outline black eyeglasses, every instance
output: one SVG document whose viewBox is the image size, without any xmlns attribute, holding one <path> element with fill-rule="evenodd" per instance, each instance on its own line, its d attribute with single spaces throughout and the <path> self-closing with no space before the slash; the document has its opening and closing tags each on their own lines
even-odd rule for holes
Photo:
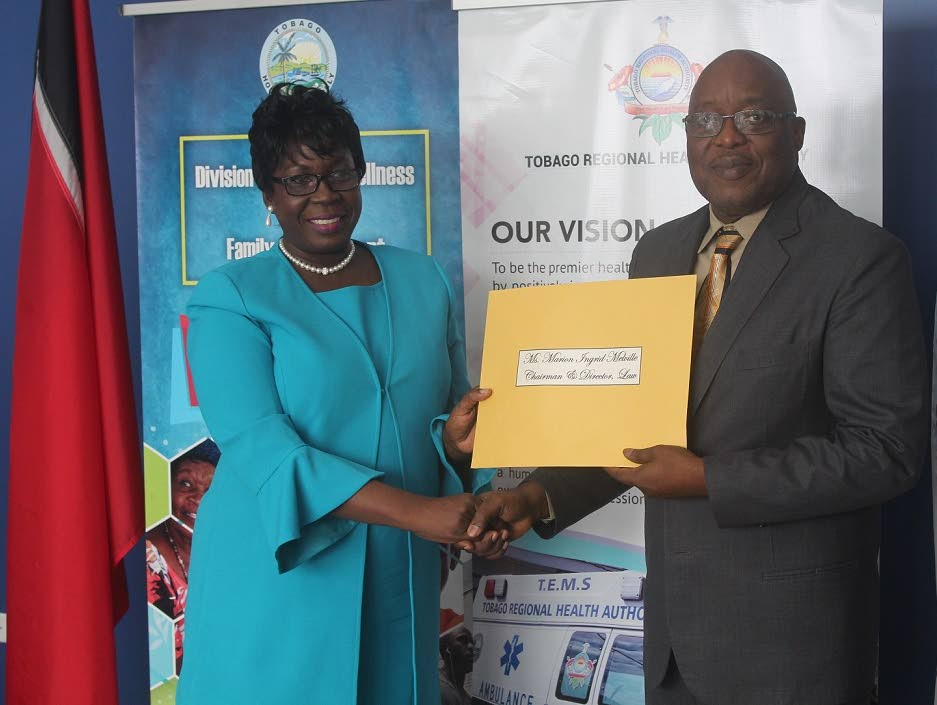
<svg viewBox="0 0 937 705">
<path fill-rule="evenodd" d="M 683 120 L 687 134 L 692 137 L 702 138 L 715 136 L 720 133 L 726 119 L 732 119 L 736 129 L 741 133 L 746 135 L 767 133 L 773 131 L 781 120 L 796 117 L 796 112 L 786 112 L 780 113 L 768 110 L 756 109 L 738 111 L 732 115 L 723 115 L 713 112 L 701 112 L 688 114 Z"/>
<path fill-rule="evenodd" d="M 301 196 L 315 193 L 323 180 L 327 182 L 331 190 L 337 192 L 351 190 L 359 186 L 362 176 L 356 169 L 337 169 L 323 176 L 311 173 L 294 175 L 285 177 L 271 177 L 272 181 L 283 185 L 288 194 L 295 196 Z"/>
</svg>

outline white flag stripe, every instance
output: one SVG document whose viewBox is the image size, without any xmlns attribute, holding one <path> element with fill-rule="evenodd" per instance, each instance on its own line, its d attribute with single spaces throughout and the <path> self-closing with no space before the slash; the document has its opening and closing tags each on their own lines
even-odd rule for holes
<svg viewBox="0 0 937 705">
<path fill-rule="evenodd" d="M 37 75 L 34 88 L 34 109 L 44 138 L 64 186 L 70 193 L 73 206 L 80 224 L 84 228 L 83 202 L 80 177 L 76 165 L 59 129 L 54 117 L 49 109 L 41 83 Z"/>
</svg>

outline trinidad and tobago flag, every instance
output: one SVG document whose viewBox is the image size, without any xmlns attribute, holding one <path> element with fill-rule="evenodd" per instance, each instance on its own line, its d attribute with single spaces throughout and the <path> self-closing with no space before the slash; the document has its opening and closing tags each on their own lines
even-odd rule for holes
<svg viewBox="0 0 937 705">
<path fill-rule="evenodd" d="M 128 599 L 122 559 L 143 533 L 141 464 L 92 35 L 87 0 L 43 0 L 37 46 L 29 168 L 18 277 L 9 471 L 7 705 L 116 705 L 118 701 L 115 662 L 114 625 L 126 609 Z"/>
</svg>

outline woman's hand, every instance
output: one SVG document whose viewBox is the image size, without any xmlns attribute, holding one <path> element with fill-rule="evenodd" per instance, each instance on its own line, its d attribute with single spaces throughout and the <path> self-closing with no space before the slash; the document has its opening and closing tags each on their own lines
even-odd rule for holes
<svg viewBox="0 0 937 705">
<path fill-rule="evenodd" d="M 467 532 L 469 523 L 475 515 L 476 497 L 467 493 L 442 497 L 423 497 L 415 509 L 407 528 L 421 538 L 438 543 L 460 543 L 469 540 Z M 496 543 L 500 549 L 500 536 L 483 536 L 473 541 L 486 540 L 486 546 L 490 551 Z M 493 530 L 490 534 L 498 534 Z"/>
<path fill-rule="evenodd" d="M 469 464 L 474 446 L 475 431 L 478 403 L 490 397 L 493 390 L 475 387 L 463 396 L 453 409 L 445 425 L 443 432 L 443 444 L 446 455 L 452 465 L 456 467 L 464 467 Z"/>
<path fill-rule="evenodd" d="M 368 482 L 344 503 L 334 510 L 335 516 L 356 521 L 389 526 L 412 532 L 423 538 L 436 543 L 456 543 L 470 547 L 481 555 L 497 554 L 507 546 L 508 532 L 503 522 L 495 521 L 483 530 L 476 529 L 475 536 L 471 538 L 467 535 L 468 527 L 481 500 L 471 494 L 466 493 L 444 497 L 430 497 L 413 493 L 387 485 L 377 479 Z"/>
<path fill-rule="evenodd" d="M 466 493 L 442 497 L 420 497 L 409 522 L 409 530 L 427 540 L 439 543 L 454 543 L 465 539 L 468 525 L 475 513 L 475 499 L 473 495 Z"/>
</svg>

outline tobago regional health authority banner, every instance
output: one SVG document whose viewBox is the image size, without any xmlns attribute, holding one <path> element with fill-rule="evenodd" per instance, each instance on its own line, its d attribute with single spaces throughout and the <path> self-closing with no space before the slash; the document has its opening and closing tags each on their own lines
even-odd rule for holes
<svg viewBox="0 0 937 705">
<path fill-rule="evenodd" d="M 462 234 L 466 328 L 470 370 L 478 371 L 489 290 L 625 278 L 634 245 L 649 229 L 699 208 L 704 202 L 689 179 L 683 121 L 696 77 L 711 60 L 730 48 L 752 49 L 772 57 L 787 71 L 808 130 L 799 161 L 807 179 L 858 215 L 881 223 L 882 0 L 756 0 L 744 3 L 721 0 L 583 2 L 515 7 L 516 0 L 456 0 L 456 7 L 489 7 L 459 11 L 459 54 L 462 175 Z M 476 626 L 483 647 L 474 668 L 470 693 L 484 702 L 582 702 L 627 705 L 644 702 L 638 680 L 642 661 L 640 589 L 629 596 L 640 619 L 621 626 L 611 619 L 600 630 L 585 622 L 603 603 L 594 586 L 572 576 L 609 568 L 644 573 L 643 494 L 633 489 L 548 542 L 531 533 L 513 544 L 502 562 L 473 561 Z M 529 468 L 502 468 L 493 483 L 512 488 L 529 473 Z M 555 621 L 560 608 L 543 606 L 544 597 L 561 598 L 564 632 Z M 538 656 L 553 641 L 551 656 Z M 620 305 L 642 307 L 638 299 Z"/>
<path fill-rule="evenodd" d="M 141 321 L 151 702 L 171 705 L 184 659 L 184 628 L 189 549 L 201 496 L 211 481 L 219 454 L 202 420 L 185 359 L 185 304 L 200 277 L 215 267 L 274 246 L 281 233 L 277 223 L 265 228 L 266 211 L 252 177 L 247 135 L 252 113 L 273 83 L 284 80 L 328 87 L 347 101 L 362 131 L 367 170 L 362 190 L 363 210 L 354 235 L 359 239 L 431 253 L 445 269 L 457 293 L 462 291 L 458 123 L 457 16 L 446 0 L 383 0 L 138 16 L 135 20 L 135 88 Z M 443 628 L 457 628 L 464 612 L 461 575 L 452 575 L 444 595 Z M 265 596 L 250 594 L 249 578 L 239 570 L 236 541 L 232 544 L 230 589 L 245 592 L 244 610 Z M 232 678 L 254 678 L 247 672 Z"/>
</svg>

